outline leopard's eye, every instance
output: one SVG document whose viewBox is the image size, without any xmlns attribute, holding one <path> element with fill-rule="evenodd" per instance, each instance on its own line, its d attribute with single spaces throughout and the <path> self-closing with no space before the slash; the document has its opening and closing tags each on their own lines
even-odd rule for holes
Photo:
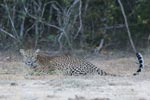
<svg viewBox="0 0 150 100">
<path fill-rule="evenodd" d="M 27 57 L 27 55 L 24 56 Z"/>
<path fill-rule="evenodd" d="M 33 57 L 32 55 L 31 59 L 35 59 L 34 55 Z"/>
<path fill-rule="evenodd" d="M 27 57 L 28 56 L 24 54 L 23 57 Z"/>
</svg>

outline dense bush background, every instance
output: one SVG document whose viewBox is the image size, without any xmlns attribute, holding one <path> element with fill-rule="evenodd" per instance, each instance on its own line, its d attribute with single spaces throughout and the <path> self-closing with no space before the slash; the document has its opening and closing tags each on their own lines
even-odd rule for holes
<svg viewBox="0 0 150 100">
<path fill-rule="evenodd" d="M 122 48 L 131 48 L 131 47 L 124 22 L 123 16 L 119 5 L 117 0 L 1 0 L 0 3 L 0 50 L 16 49 L 23 48 L 47 48 L 54 49 L 58 50 L 69 49 L 69 50 L 82 48 L 83 49 L 94 49 L 99 46 L 100 43 L 102 43 L 102 49 L 108 49 L 113 48 L 117 49 Z M 126 15 L 128 19 L 129 26 L 133 40 L 137 48 L 144 48 L 149 47 L 150 35 L 150 16 L 149 18 L 150 10 L 150 0 L 121 0 L 125 10 Z"/>
</svg>

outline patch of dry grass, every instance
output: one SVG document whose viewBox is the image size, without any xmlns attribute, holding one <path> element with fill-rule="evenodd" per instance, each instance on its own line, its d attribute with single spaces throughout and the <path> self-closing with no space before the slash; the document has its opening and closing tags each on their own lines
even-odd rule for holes
<svg viewBox="0 0 150 100">
<path fill-rule="evenodd" d="M 25 73 L 29 72 L 28 71 L 26 67 L 21 61 L 20 59 L 9 59 L 3 60 L 7 57 L 1 56 L 2 57 L 0 61 L 0 91 L 1 89 L 0 96 L 0 100 L 55 100 L 150 100 L 150 94 L 149 90 L 150 86 L 150 67 L 146 66 L 144 71 L 138 76 L 134 77 L 130 76 L 137 70 L 138 66 L 136 63 L 136 58 L 128 56 L 126 57 L 115 57 L 115 59 L 109 59 L 96 57 L 92 59 L 87 59 L 94 64 L 107 72 L 108 72 L 121 75 L 125 75 L 127 77 L 118 77 L 102 76 L 104 77 L 96 76 L 83 76 L 79 77 L 69 76 L 45 75 L 37 76 L 29 76 L 28 78 L 24 77 Z M 150 63 L 149 57 L 146 57 L 145 60 L 146 65 L 149 65 Z"/>
</svg>

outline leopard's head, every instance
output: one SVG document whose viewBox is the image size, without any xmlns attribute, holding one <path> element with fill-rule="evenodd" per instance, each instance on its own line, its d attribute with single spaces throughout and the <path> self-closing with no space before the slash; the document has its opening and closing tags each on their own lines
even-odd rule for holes
<svg viewBox="0 0 150 100">
<path fill-rule="evenodd" d="M 36 68 L 38 64 L 37 63 L 37 55 L 40 50 L 39 49 L 35 50 L 30 49 L 28 50 L 20 49 L 20 52 L 23 57 L 23 60 L 25 64 L 32 68 Z"/>
</svg>

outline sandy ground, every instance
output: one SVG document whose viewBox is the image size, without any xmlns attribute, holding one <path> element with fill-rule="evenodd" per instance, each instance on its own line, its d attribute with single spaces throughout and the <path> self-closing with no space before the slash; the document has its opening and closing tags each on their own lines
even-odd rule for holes
<svg viewBox="0 0 150 100">
<path fill-rule="evenodd" d="M 149 57 L 145 57 L 145 61 L 147 65 L 144 71 L 139 75 L 135 77 L 131 75 L 137 70 L 136 58 L 128 56 L 124 57 L 115 58 L 111 59 L 106 59 L 108 58 L 103 59 L 100 57 L 93 57 L 86 59 L 88 60 L 99 67 L 108 72 L 119 75 L 123 75 L 114 77 L 110 76 L 71 76 L 51 75 L 31 76 L 25 77 L 25 74 L 27 71 L 25 67 L 20 60 L 13 60 L 8 58 L 10 57 L 1 57 L 0 64 L 0 100 L 150 100 L 150 68 L 148 65 L 150 64 Z"/>
</svg>

